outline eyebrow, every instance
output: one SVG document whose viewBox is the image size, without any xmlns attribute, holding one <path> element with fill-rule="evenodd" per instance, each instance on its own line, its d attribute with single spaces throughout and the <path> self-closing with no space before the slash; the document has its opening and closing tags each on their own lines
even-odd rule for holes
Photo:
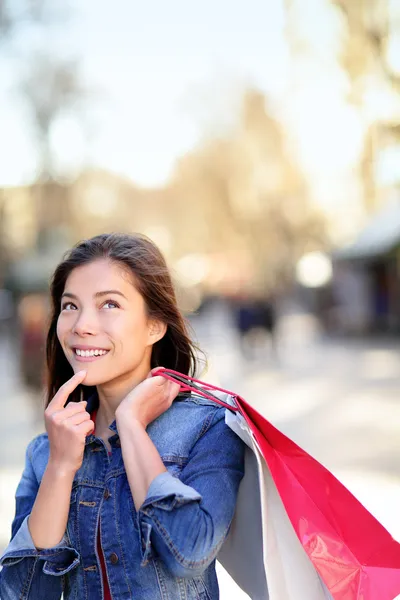
<svg viewBox="0 0 400 600">
<path fill-rule="evenodd" d="M 105 291 L 100 291 L 95 293 L 94 296 L 96 298 L 102 297 L 107 295 L 114 294 L 121 296 L 127 300 L 126 296 L 121 292 L 118 290 L 103 290 Z M 78 299 L 78 296 L 72 293 L 68 292 L 64 292 L 61 298 L 68 297 L 74 299 Z"/>
</svg>

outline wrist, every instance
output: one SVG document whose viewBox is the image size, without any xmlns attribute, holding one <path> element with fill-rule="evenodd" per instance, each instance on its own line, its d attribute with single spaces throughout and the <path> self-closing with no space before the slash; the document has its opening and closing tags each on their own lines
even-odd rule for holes
<svg viewBox="0 0 400 600">
<path fill-rule="evenodd" d="M 57 479 L 70 479 L 73 481 L 76 471 L 73 467 L 58 460 L 50 457 L 47 465 L 46 470 L 52 478 Z"/>
<path fill-rule="evenodd" d="M 118 413 L 118 409 L 115 414 L 116 418 L 117 427 L 119 431 L 125 429 L 133 430 L 134 429 L 140 429 L 146 431 L 147 425 L 136 415 L 131 412 L 132 411 L 126 412 L 122 411 Z"/>
</svg>

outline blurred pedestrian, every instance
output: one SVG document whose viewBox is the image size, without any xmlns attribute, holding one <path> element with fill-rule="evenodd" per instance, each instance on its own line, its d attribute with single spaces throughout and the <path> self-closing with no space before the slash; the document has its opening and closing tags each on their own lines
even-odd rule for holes
<svg viewBox="0 0 400 600">
<path fill-rule="evenodd" d="M 242 294 L 234 304 L 234 321 L 239 337 L 239 342 L 242 355 L 246 358 L 250 359 L 255 357 L 255 351 L 259 337 L 258 334 L 262 333 L 264 345 L 267 337 L 269 344 L 270 353 L 272 357 L 276 357 L 276 311 L 272 299 L 265 297 L 254 297 Z"/>
<path fill-rule="evenodd" d="M 46 432 L 35 438 L 27 447 L 25 468 L 16 493 L 16 508 L 11 540 L 1 559 L 0 596 L 3 600 L 22 598 L 51 600 L 79 598 L 87 600 L 131 598 L 142 600 L 184 597 L 188 600 L 219 597 L 215 561 L 233 518 L 238 488 L 244 471 L 244 445 L 225 423 L 225 409 L 207 400 L 179 393 L 179 385 L 153 373 L 160 365 L 193 375 L 199 362 L 177 304 L 171 278 L 161 253 L 151 241 L 140 235 L 104 234 L 78 244 L 55 270 L 51 286 L 52 313 L 47 338 L 48 393 L 45 414 Z"/>
</svg>

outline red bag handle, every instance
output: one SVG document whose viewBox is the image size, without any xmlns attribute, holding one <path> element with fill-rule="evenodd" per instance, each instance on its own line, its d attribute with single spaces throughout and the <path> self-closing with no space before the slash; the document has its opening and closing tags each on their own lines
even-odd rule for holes
<svg viewBox="0 0 400 600">
<path fill-rule="evenodd" d="M 151 373 L 154 376 L 160 375 L 167 379 L 176 383 L 180 383 L 180 391 L 187 392 L 194 392 L 203 397 L 215 402 L 221 406 L 234 412 L 238 412 L 239 410 L 238 406 L 233 406 L 221 400 L 211 393 L 211 390 L 219 391 L 227 394 L 231 396 L 236 400 L 237 395 L 232 392 L 189 376 L 174 370 L 161 367 Z"/>
</svg>

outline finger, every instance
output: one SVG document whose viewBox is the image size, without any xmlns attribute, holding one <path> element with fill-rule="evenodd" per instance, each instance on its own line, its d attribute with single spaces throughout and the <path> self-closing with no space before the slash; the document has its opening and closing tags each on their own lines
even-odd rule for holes
<svg viewBox="0 0 400 600">
<path fill-rule="evenodd" d="M 62 385 L 51 401 L 48 406 L 49 412 L 51 412 L 55 409 L 63 408 L 69 396 L 84 379 L 87 372 L 84 370 L 78 372 L 66 382 Z"/>
<path fill-rule="evenodd" d="M 85 411 L 84 413 L 80 413 L 72 415 L 63 421 L 63 425 L 68 426 L 74 426 L 79 425 L 82 423 L 90 421 L 90 414 Z"/>
<path fill-rule="evenodd" d="M 78 425 L 76 425 L 76 430 L 83 434 L 88 435 L 92 433 L 95 429 L 95 425 L 93 421 L 89 420 L 82 423 Z"/>
<path fill-rule="evenodd" d="M 82 401 L 78 402 L 69 402 L 65 407 L 60 409 L 53 412 L 53 416 L 58 415 L 61 419 L 65 419 L 74 414 L 86 412 L 87 401 Z"/>
</svg>

